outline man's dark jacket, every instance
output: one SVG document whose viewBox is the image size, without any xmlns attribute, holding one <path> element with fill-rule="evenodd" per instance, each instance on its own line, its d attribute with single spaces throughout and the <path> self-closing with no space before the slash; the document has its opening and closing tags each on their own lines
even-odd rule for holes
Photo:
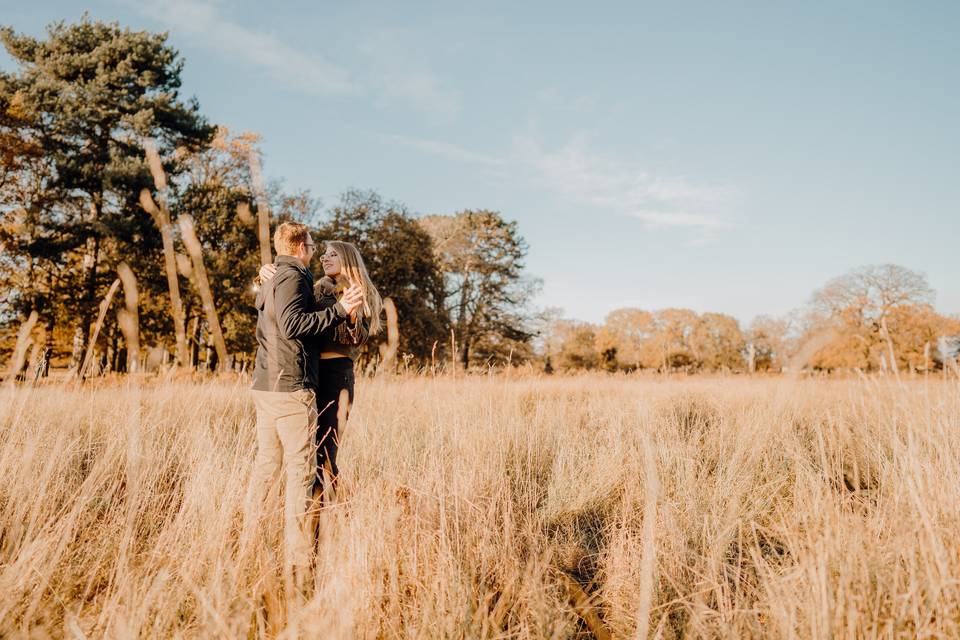
<svg viewBox="0 0 960 640">
<path fill-rule="evenodd" d="M 317 306 L 313 291 L 313 276 L 296 257 L 279 255 L 275 261 L 277 268 L 275 276 L 263 283 L 257 297 L 258 320 L 256 331 L 258 346 L 253 377 L 253 390 L 291 392 L 306 388 L 316 388 L 319 356 L 313 338 L 343 322 L 348 315 L 340 303 L 321 309 Z"/>
</svg>

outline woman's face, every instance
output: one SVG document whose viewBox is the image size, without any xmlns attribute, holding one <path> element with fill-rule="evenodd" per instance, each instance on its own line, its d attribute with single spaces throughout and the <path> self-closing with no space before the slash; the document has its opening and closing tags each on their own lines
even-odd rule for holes
<svg viewBox="0 0 960 640">
<path fill-rule="evenodd" d="M 325 275 L 331 277 L 335 277 L 339 275 L 341 271 L 341 259 L 336 250 L 328 246 L 321 258 L 321 264 Z"/>
</svg>

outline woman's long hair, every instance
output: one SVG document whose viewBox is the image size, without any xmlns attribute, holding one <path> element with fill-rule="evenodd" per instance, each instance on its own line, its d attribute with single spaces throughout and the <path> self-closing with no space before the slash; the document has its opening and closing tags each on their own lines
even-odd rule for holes
<svg viewBox="0 0 960 640">
<path fill-rule="evenodd" d="M 338 282 L 348 285 L 353 284 L 358 284 L 363 288 L 364 300 L 362 315 L 369 319 L 369 334 L 373 335 L 379 332 L 381 328 L 382 299 L 377 289 L 371 280 L 361 254 L 352 243 L 339 241 L 327 241 L 325 244 L 328 249 L 333 249 L 339 256 L 341 263 L 341 271 L 337 278 Z"/>
</svg>

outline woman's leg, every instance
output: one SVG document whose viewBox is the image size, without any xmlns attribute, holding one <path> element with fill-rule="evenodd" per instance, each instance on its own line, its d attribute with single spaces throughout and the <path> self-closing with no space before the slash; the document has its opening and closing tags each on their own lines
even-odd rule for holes
<svg viewBox="0 0 960 640">
<path fill-rule="evenodd" d="M 318 408 L 319 416 L 317 434 L 317 475 L 315 481 L 314 495 L 322 499 L 332 497 L 324 495 L 324 480 L 329 481 L 331 489 L 335 492 L 339 475 L 337 461 L 340 433 L 345 425 L 353 398 L 354 385 L 353 362 L 347 358 L 320 361 L 320 385 L 321 390 L 318 394 Z"/>
</svg>

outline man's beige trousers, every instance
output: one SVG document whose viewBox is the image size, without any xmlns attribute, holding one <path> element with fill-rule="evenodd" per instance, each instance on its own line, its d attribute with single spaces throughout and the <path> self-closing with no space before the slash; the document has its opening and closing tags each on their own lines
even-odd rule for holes
<svg viewBox="0 0 960 640">
<path fill-rule="evenodd" d="M 265 492 L 285 468 L 285 552 L 288 566 L 305 567 L 310 563 L 312 532 L 308 530 L 306 514 L 311 497 L 315 473 L 315 433 L 317 421 L 315 394 L 312 390 L 300 390 L 292 392 L 275 392 L 252 390 L 257 418 L 257 452 L 251 487 L 255 509 L 262 508 Z"/>
</svg>

